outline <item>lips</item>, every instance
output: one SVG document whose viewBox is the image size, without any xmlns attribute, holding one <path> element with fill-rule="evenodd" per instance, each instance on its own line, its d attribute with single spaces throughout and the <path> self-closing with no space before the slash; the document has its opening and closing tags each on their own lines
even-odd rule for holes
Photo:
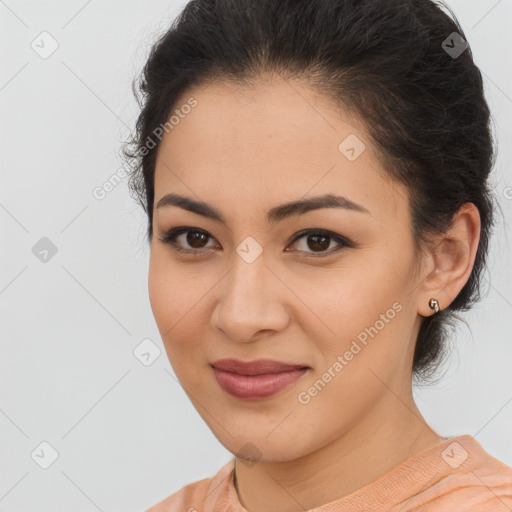
<svg viewBox="0 0 512 512">
<path fill-rule="evenodd" d="M 308 367 L 301 365 L 293 365 L 272 360 L 260 360 L 245 362 L 233 359 L 224 359 L 215 361 L 212 365 L 217 382 L 221 388 L 230 395 L 240 399 L 251 400 L 259 400 L 269 397 L 290 386 L 308 371 Z"/>
<path fill-rule="evenodd" d="M 269 359 L 264 359 L 246 362 L 234 359 L 222 359 L 212 363 L 212 366 L 218 369 L 242 375 L 255 375 L 270 374 L 306 368 L 304 365 L 293 365 Z"/>
</svg>

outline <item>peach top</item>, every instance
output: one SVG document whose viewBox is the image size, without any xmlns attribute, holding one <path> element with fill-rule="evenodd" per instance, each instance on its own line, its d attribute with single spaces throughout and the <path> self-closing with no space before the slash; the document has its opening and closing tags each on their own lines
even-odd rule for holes
<svg viewBox="0 0 512 512">
<path fill-rule="evenodd" d="M 512 468 L 488 454 L 471 435 L 460 435 L 451 438 L 402 462 L 380 477 L 354 492 L 311 510 L 309 512 L 423 512 L 512 512 Z M 150 508 L 145 512 L 248 512 L 240 503 L 234 483 L 234 458 L 220 469 L 214 477 L 202 479 L 187 485 Z"/>
</svg>

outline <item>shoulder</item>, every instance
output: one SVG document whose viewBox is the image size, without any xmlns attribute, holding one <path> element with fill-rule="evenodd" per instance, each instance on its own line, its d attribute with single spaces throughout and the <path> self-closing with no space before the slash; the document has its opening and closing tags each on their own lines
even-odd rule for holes
<svg viewBox="0 0 512 512">
<path fill-rule="evenodd" d="M 446 466 L 444 471 L 439 472 L 427 488 L 408 499 L 404 511 L 431 512 L 451 512 L 455 509 L 459 512 L 510 512 L 512 508 L 512 468 L 487 453 L 475 439 L 468 435 L 455 437 L 453 442 L 447 446 L 441 455 Z"/>
<path fill-rule="evenodd" d="M 206 508 L 207 504 L 212 504 L 214 509 L 220 502 L 228 500 L 229 490 L 229 486 L 232 480 L 232 475 L 234 467 L 234 460 L 231 460 L 222 467 L 215 476 L 199 480 L 186 485 L 176 492 L 146 510 L 146 512 L 203 512 Z"/>
</svg>

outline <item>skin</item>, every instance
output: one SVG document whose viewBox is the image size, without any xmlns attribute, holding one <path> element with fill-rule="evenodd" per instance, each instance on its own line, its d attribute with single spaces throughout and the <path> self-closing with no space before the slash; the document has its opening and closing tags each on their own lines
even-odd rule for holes
<svg viewBox="0 0 512 512">
<path fill-rule="evenodd" d="M 192 95 L 199 104 L 163 137 L 158 152 L 155 175 L 155 201 L 172 192 L 211 204 L 226 217 L 226 225 L 175 206 L 155 209 L 148 284 L 151 306 L 171 365 L 194 406 L 220 442 L 236 456 L 235 483 L 241 504 L 251 512 L 293 512 L 321 506 L 368 484 L 403 461 L 444 441 L 425 421 L 412 398 L 411 371 L 414 347 L 421 319 L 434 313 L 427 303 L 434 296 L 444 310 L 457 295 L 471 274 L 479 238 L 480 220 L 477 208 L 469 202 L 458 211 L 450 230 L 433 239 L 433 247 L 418 258 L 413 249 L 407 190 L 384 177 L 380 160 L 362 122 L 337 110 L 335 106 L 300 82 L 271 79 L 243 88 L 218 82 L 189 91 L 182 102 Z M 209 363 L 227 356 L 247 361 L 268 358 L 311 368 L 294 385 L 264 400 L 248 401 L 230 396 L 219 387 Z M 337 208 L 322 208 L 269 225 L 265 213 L 281 203 L 334 192 L 366 207 L 371 215 Z M 298 402 L 298 394 L 310 388 L 365 329 L 371 326 L 398 301 L 402 308 L 362 348 L 307 404 Z M 180 254 L 159 239 L 171 228 L 190 225 L 210 235 L 192 247 L 184 234 L 176 239 L 182 247 L 203 252 L 201 257 Z M 306 236 L 292 243 L 295 233 L 305 228 L 329 230 L 358 244 L 333 253 L 339 243 L 327 240 L 319 250 Z M 355 134 L 367 148 L 354 162 L 347 159 L 337 147 L 350 134 Z M 254 237 L 264 252 L 249 264 L 235 250 L 247 236 Z M 237 454 L 248 442 L 260 452 L 254 464 Z M 321 251 L 332 254 L 323 258 L 313 256 Z"/>
</svg>

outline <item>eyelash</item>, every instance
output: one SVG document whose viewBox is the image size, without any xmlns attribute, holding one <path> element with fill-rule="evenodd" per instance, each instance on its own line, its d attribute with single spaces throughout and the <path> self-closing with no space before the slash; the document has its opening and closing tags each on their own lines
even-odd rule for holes
<svg viewBox="0 0 512 512">
<path fill-rule="evenodd" d="M 294 236 L 290 243 L 294 243 L 307 235 L 313 234 L 327 237 L 341 245 L 339 248 L 323 253 L 308 253 L 308 257 L 319 258 L 326 257 L 338 252 L 347 247 L 354 247 L 355 244 L 346 238 L 329 231 L 321 229 L 307 229 L 301 231 Z M 209 251 L 204 249 L 186 249 L 180 248 L 176 242 L 176 238 L 183 233 L 192 232 L 202 233 L 209 238 L 214 238 L 205 231 L 200 229 L 188 226 L 183 226 L 171 229 L 163 236 L 158 238 L 162 243 L 169 244 L 174 250 L 178 252 L 195 256 L 200 256 Z M 306 251 L 297 251 L 301 253 Z"/>
</svg>

